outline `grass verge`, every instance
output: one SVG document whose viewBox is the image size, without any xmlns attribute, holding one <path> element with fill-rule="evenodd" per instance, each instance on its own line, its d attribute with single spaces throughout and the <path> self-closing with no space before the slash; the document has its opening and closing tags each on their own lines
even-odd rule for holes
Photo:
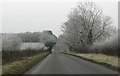
<svg viewBox="0 0 120 76">
<path fill-rule="evenodd" d="M 79 57 L 85 60 L 92 61 L 92 62 L 100 64 L 113 70 L 120 71 L 117 69 L 120 69 L 120 66 L 118 64 L 118 57 L 105 55 L 104 54 L 100 54 L 88 53 L 85 54 L 83 53 L 69 52 L 63 52 L 63 53 L 74 56 Z"/>
<path fill-rule="evenodd" d="M 2 72 L 3 76 L 5 74 L 21 74 L 25 72 L 29 69 L 36 64 L 41 60 L 48 55 L 50 54 L 47 52 L 43 52 L 45 53 L 41 53 L 34 56 L 25 58 L 22 60 L 21 60 L 7 64 L 3 65 L 2 68 Z"/>
</svg>

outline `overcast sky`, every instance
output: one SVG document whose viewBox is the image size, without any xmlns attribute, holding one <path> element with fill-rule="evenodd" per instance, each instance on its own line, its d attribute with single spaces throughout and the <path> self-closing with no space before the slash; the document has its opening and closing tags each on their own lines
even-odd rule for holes
<svg viewBox="0 0 120 76">
<path fill-rule="evenodd" d="M 10 33 L 17 32 L 24 32 L 29 31 L 33 32 L 47 30 L 52 30 L 54 34 L 58 36 L 62 33 L 61 30 L 61 25 L 67 20 L 67 16 L 71 9 L 72 8 L 76 6 L 76 1 L 71 0 L 69 1 L 60 1 L 62 2 L 51 1 L 49 0 L 49 2 L 46 0 L 37 1 L 35 0 L 17 0 L 9 1 L 5 0 L 7 1 L 2 2 L 2 31 L 0 29 L 0 32 L 10 32 Z M 108 16 L 111 16 L 113 21 L 113 25 L 118 26 L 118 3 L 116 2 L 111 2 L 106 1 L 102 2 L 97 2 L 98 6 L 103 9 L 103 13 Z"/>
</svg>

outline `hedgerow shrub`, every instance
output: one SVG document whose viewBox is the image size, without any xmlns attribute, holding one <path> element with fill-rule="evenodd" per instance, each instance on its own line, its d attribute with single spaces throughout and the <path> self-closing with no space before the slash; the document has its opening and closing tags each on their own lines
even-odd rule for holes
<svg viewBox="0 0 120 76">
<path fill-rule="evenodd" d="M 28 50 L 24 50 L 18 51 L 20 50 L 16 51 L 18 50 L 12 51 L 4 51 L 6 50 L 2 51 L 2 64 L 4 64 L 16 61 L 17 60 L 21 60 L 26 57 L 29 57 L 34 55 L 39 54 L 45 51 L 40 50 L 36 50 L 26 49 Z"/>
<path fill-rule="evenodd" d="M 119 49 L 118 40 L 118 35 L 115 35 L 115 36 L 109 39 L 104 42 L 98 42 L 93 45 L 89 50 L 90 52 L 97 53 L 101 53 L 111 55 L 118 55 L 119 50 L 118 47 Z"/>
</svg>

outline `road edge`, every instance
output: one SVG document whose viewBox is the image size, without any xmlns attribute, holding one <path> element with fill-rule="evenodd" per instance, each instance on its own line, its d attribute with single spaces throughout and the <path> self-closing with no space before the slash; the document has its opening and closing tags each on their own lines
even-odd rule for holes
<svg viewBox="0 0 120 76">
<path fill-rule="evenodd" d="M 50 53 L 47 52 L 42 54 L 38 54 L 39 55 L 31 56 L 32 60 L 31 61 L 28 61 L 30 57 L 27 58 L 28 58 L 23 60 L 23 62 L 27 65 L 24 65 L 24 68 L 21 69 L 21 68 L 19 67 L 19 71 L 7 72 L 7 71 L 2 72 L 2 76 L 5 76 L 5 75 L 12 75 L 12 74 L 23 74 L 33 67 L 32 67 L 35 66 L 38 62 L 42 61 L 43 59 L 46 58 Z M 11 68 L 12 71 L 14 69 L 15 70 L 15 68 Z M 39 57 L 35 59 L 34 57 Z M 18 64 L 17 66 L 22 66 Z M 20 61 L 17 61 L 17 62 L 20 62 Z M 41 55 L 43 55 L 42 57 Z M 25 62 L 25 61 L 27 61 L 27 62 Z M 28 63 L 28 64 L 25 63 Z M 24 61 L 24 60 L 26 60 Z M 44 55 L 43 54 L 44 54 Z M 22 61 L 22 60 L 21 60 Z M 12 64 L 12 63 L 11 63 Z M 14 64 L 14 63 L 13 64 Z M 16 64 L 16 63 L 15 63 Z M 3 67 L 2 67 L 3 68 Z M 10 69 L 9 69 L 10 70 Z M 18 69 L 17 70 L 18 70 Z"/>
<path fill-rule="evenodd" d="M 120 69 L 119 71 L 120 68 L 112 66 L 112 65 L 102 62 L 98 62 L 94 60 L 85 58 L 83 57 L 72 54 L 66 53 L 67 52 L 62 52 L 62 53 L 73 56 L 80 58 L 84 60 L 86 60 L 94 63 L 99 64 L 103 66 L 113 70 L 114 71 L 118 71 L 116 72 L 120 73 Z"/>
</svg>

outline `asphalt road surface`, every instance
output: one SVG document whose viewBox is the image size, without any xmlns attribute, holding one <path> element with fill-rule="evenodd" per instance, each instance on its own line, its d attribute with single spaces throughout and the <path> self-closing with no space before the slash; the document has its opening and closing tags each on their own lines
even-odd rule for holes
<svg viewBox="0 0 120 76">
<path fill-rule="evenodd" d="M 101 65 L 96 64 L 82 59 L 72 56 L 57 52 L 55 52 L 51 54 L 44 59 L 28 71 L 24 74 L 116 74 L 118 73 L 114 71 L 105 67 L 104 67 Z"/>
</svg>

